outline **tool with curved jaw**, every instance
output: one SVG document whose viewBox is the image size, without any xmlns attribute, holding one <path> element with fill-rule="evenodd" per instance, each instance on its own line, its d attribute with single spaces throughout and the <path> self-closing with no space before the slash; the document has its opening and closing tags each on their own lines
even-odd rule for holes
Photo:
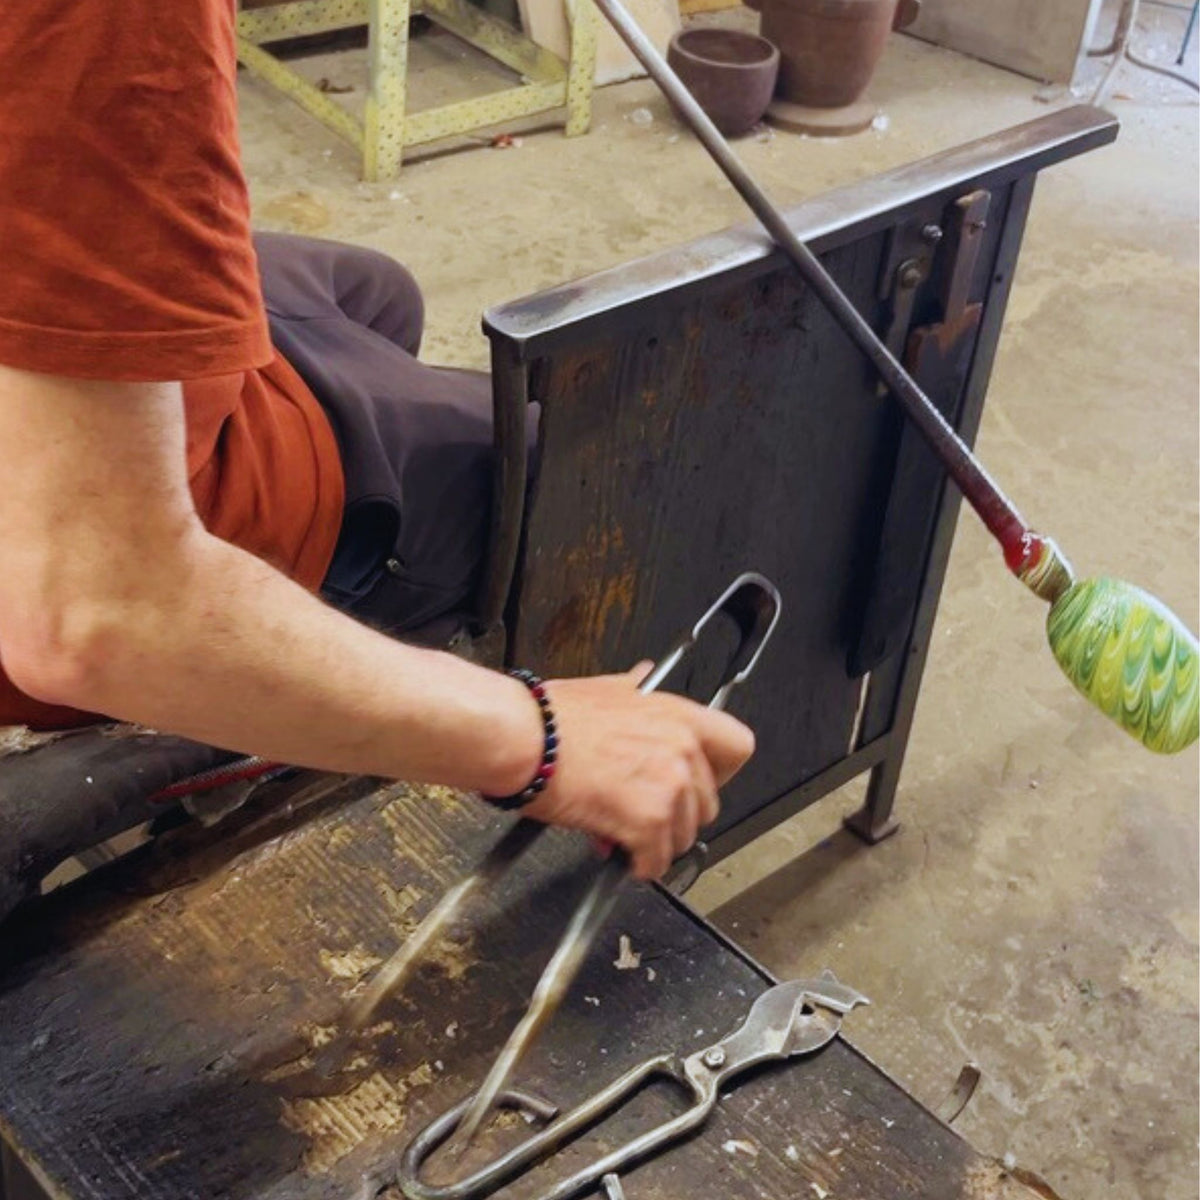
<svg viewBox="0 0 1200 1200">
<path fill-rule="evenodd" d="M 1009 570 L 1051 607 L 1047 621 L 1048 640 L 1057 661 L 1070 680 L 1091 703 L 1152 750 L 1165 753 L 1184 749 L 1200 736 L 1200 644 L 1183 622 L 1160 602 L 1129 582 L 1103 577 L 1078 581 L 1054 541 L 1033 531 L 978 460 L 839 287 L 810 248 L 800 240 L 668 64 L 618 0 L 594 1 L 806 282 L 869 361 L 1001 547 Z"/>
<path fill-rule="evenodd" d="M 838 1035 L 843 1016 L 868 999 L 827 972 L 817 979 L 786 982 L 772 987 L 757 998 L 740 1028 L 721 1041 L 682 1058 L 670 1052 L 653 1056 L 628 1071 L 575 1108 L 559 1117 L 553 1104 L 522 1091 L 504 1091 L 498 1099 L 502 1105 L 552 1123 L 466 1179 L 439 1187 L 424 1183 L 419 1176 L 424 1163 L 456 1130 L 470 1103 L 470 1097 L 433 1121 L 412 1140 L 403 1157 L 397 1181 L 407 1200 L 482 1200 L 594 1123 L 617 1110 L 654 1078 L 667 1078 L 691 1093 L 692 1103 L 684 1112 L 611 1152 L 553 1186 L 538 1200 L 567 1200 L 597 1185 L 605 1175 L 617 1174 L 701 1126 L 716 1106 L 720 1089 L 734 1076 L 763 1063 L 814 1053 Z"/>
</svg>

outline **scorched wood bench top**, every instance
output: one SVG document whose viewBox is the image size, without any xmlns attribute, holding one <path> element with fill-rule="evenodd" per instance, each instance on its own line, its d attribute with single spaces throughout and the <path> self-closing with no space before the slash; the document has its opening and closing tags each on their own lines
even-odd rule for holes
<svg viewBox="0 0 1200 1200">
<path fill-rule="evenodd" d="M 0 1130 L 54 1197 L 155 1200 L 400 1198 L 390 1181 L 399 1155 L 417 1130 L 476 1086 L 515 1021 L 588 874 L 581 838 L 549 834 L 428 960 L 409 989 L 379 1013 L 386 1024 L 368 1043 L 372 1069 L 346 1094 L 315 1098 L 293 1094 L 279 1048 L 321 1042 L 344 995 L 389 954 L 446 887 L 491 844 L 507 821 L 469 798 L 441 789 L 310 776 L 270 785 L 218 830 L 182 829 L 59 892 L 0 927 Z M 820 1052 L 743 1077 L 700 1135 L 627 1174 L 628 1200 L 683 1200 L 690 1197 L 921 1200 L 1032 1196 L 997 1164 L 982 1157 L 842 1039 Z M 518 1083 L 568 1107 L 651 1053 L 703 1048 L 737 1026 L 771 979 L 699 918 L 661 890 L 631 886 L 555 1022 L 519 1073 Z M 554 1178 L 678 1109 L 682 1099 L 663 1085 L 500 1195 L 533 1199 Z M 621 932 L 642 957 L 638 970 L 614 967 Z M 528 1130 L 490 1130 L 479 1149 L 483 1156 Z"/>
</svg>

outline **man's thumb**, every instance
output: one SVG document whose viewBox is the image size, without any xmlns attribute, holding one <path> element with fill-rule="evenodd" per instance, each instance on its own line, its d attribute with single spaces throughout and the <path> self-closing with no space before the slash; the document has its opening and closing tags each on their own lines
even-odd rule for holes
<svg viewBox="0 0 1200 1200">
<path fill-rule="evenodd" d="M 626 672 L 627 677 L 637 686 L 649 675 L 655 664 L 652 660 L 642 660 L 635 666 Z"/>
</svg>

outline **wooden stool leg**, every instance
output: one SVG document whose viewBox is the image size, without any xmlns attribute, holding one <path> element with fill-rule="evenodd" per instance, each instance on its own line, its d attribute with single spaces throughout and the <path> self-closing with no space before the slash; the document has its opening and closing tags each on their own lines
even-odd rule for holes
<svg viewBox="0 0 1200 1200">
<path fill-rule="evenodd" d="M 571 15 L 571 44 L 567 88 L 567 104 L 568 116 L 565 132 L 569 137 L 586 133 L 590 127 L 599 16 L 591 0 L 564 0 Z"/>
<path fill-rule="evenodd" d="M 403 154 L 406 110 L 406 75 L 410 0 L 368 0 L 369 43 L 368 52 L 369 81 L 365 109 L 363 153 L 363 179 L 374 182 L 393 178 L 399 171 Z"/>
</svg>

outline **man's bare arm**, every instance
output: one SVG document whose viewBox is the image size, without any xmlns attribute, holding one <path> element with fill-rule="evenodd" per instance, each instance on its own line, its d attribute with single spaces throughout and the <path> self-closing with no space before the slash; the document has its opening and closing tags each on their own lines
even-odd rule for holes
<svg viewBox="0 0 1200 1200">
<path fill-rule="evenodd" d="M 540 760 L 540 716 L 520 683 L 441 653 L 404 646 L 338 613 L 261 561 L 207 533 L 194 510 L 186 474 L 182 400 L 179 385 L 83 382 L 0 368 L 0 657 L 13 682 L 35 697 L 103 713 L 244 752 L 313 767 L 438 782 L 504 795 L 525 786 Z M 559 775 L 531 811 L 547 821 L 580 827 L 628 846 L 640 875 L 658 875 L 716 813 L 716 784 L 733 773 L 753 749 L 750 733 L 731 718 L 672 697 L 637 695 L 630 677 L 552 683 L 562 738 Z"/>
</svg>

